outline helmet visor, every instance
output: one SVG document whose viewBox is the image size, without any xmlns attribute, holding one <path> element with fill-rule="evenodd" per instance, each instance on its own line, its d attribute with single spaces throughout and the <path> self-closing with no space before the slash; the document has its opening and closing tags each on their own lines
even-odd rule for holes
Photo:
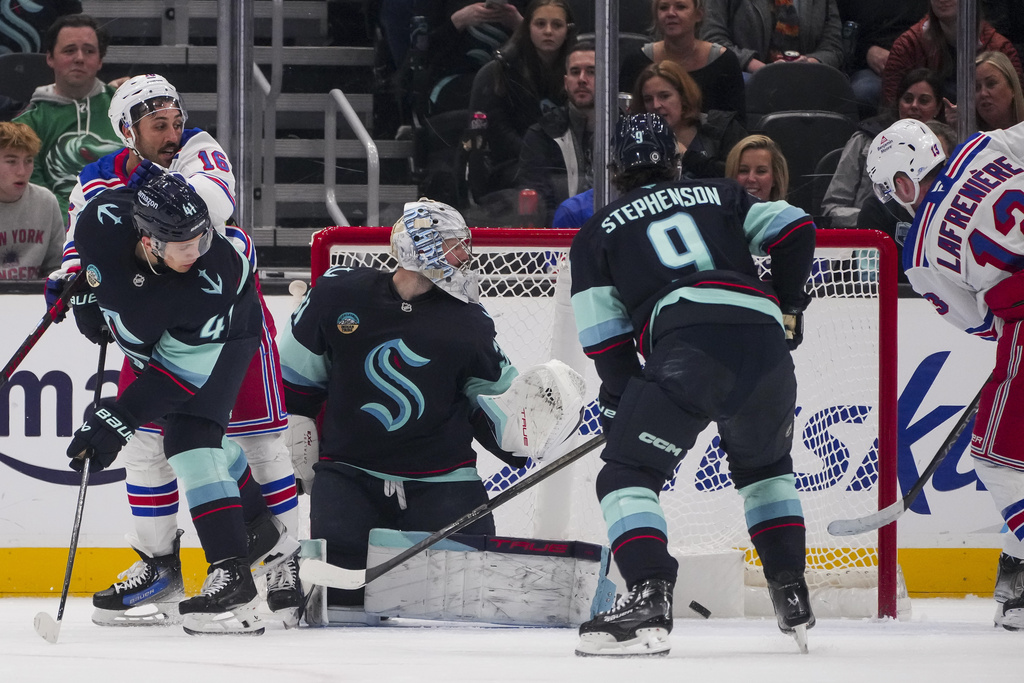
<svg viewBox="0 0 1024 683">
<path fill-rule="evenodd" d="M 208 222 L 202 234 L 187 241 L 179 242 L 165 242 L 151 236 L 151 248 L 154 254 L 166 260 L 169 259 L 177 261 L 187 260 L 192 257 L 197 260 L 208 252 L 212 243 L 214 231 L 212 224 Z"/>
</svg>

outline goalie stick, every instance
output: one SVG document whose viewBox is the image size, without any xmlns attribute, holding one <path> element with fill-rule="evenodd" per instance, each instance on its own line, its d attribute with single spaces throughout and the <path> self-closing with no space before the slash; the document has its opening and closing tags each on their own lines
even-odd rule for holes
<svg viewBox="0 0 1024 683">
<path fill-rule="evenodd" d="M 56 645 L 62 622 L 63 614 L 68 596 L 73 567 L 79 539 L 90 472 L 90 465 L 88 461 L 91 453 L 85 453 L 84 463 L 78 497 L 60 601 L 55 621 L 47 612 L 40 612 L 36 614 L 33 623 L 36 632 L 48 642 Z M 98 407 L 102 394 L 103 378 L 107 345 L 104 341 L 100 346 L 99 357 L 94 394 L 94 407 Z"/>
<path fill-rule="evenodd" d="M 80 271 L 65 287 L 59 299 L 47 312 L 4 367 L 0 376 L 0 388 L 8 382 L 15 371 L 51 324 L 55 321 L 67 307 L 68 301 L 78 288 L 79 281 L 83 279 Z"/>
<path fill-rule="evenodd" d="M 849 536 L 876 530 L 897 520 L 912 504 L 958 440 L 967 426 L 974 418 L 978 412 L 982 389 L 978 393 L 963 413 L 944 442 L 919 478 L 902 499 L 872 514 L 860 518 L 832 521 L 826 529 L 832 536 Z"/>
<path fill-rule="evenodd" d="M 384 562 L 368 569 L 345 569 L 320 560 L 309 559 L 300 564 L 299 578 L 304 582 L 335 588 L 354 590 L 362 587 L 416 555 L 486 515 L 510 500 L 571 464 L 604 443 L 605 435 L 601 434 L 553 461 L 535 474 L 522 480 L 462 517 Z"/>
</svg>

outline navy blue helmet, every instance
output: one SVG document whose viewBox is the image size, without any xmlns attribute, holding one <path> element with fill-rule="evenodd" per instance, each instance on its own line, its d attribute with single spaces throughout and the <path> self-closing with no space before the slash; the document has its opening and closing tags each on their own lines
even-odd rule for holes
<svg viewBox="0 0 1024 683">
<path fill-rule="evenodd" d="M 673 168 L 676 156 L 676 142 L 673 131 L 660 115 L 653 113 L 645 113 L 621 117 L 617 122 L 612 138 L 612 147 L 613 163 L 619 172 L 637 168 L 654 167 Z"/>
<path fill-rule="evenodd" d="M 188 184 L 184 179 L 174 174 L 165 173 L 151 179 L 140 188 L 136 195 L 132 212 L 133 221 L 140 235 L 151 237 L 154 253 L 162 257 L 164 246 L 168 243 L 185 242 L 201 236 L 200 253 L 205 253 L 211 243 L 214 229 L 205 201 Z"/>
</svg>

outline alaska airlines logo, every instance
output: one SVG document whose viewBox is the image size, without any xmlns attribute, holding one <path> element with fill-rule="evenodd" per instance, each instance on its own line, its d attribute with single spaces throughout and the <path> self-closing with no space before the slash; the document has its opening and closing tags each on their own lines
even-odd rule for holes
<svg viewBox="0 0 1024 683">
<path fill-rule="evenodd" d="M 400 429 L 410 420 L 415 406 L 417 420 L 424 412 L 424 396 L 415 384 L 398 371 L 403 363 L 412 367 L 421 367 L 430 361 L 415 353 L 400 338 L 382 343 L 374 348 L 367 356 L 364 362 L 365 374 L 372 384 L 378 388 L 397 404 L 398 410 L 397 415 L 393 415 L 389 409 L 380 403 L 367 403 L 360 408 L 375 417 L 390 432 Z"/>
</svg>

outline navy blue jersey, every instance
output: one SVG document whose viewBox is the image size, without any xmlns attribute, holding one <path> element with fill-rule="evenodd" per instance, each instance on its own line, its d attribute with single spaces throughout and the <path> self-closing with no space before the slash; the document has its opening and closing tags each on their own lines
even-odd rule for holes
<svg viewBox="0 0 1024 683">
<path fill-rule="evenodd" d="M 479 410 L 477 396 L 505 392 L 517 372 L 496 343 L 494 323 L 479 304 L 462 302 L 436 287 L 409 302 L 403 301 L 393 286 L 392 274 L 366 268 L 350 270 L 332 269 L 320 278 L 293 315 L 279 342 L 288 411 L 315 416 L 326 400 L 319 458 L 339 461 L 379 474 L 418 479 L 442 477 L 467 467 L 475 478 L 474 428 L 471 419 Z M 470 476 L 465 470 L 458 477 Z"/>
<path fill-rule="evenodd" d="M 704 179 L 668 182 L 636 189 L 596 213 L 578 233 L 571 247 L 572 302 L 582 347 L 594 359 L 606 393 L 618 397 L 629 377 L 640 371 L 635 350 L 647 351 L 657 330 L 704 323 L 779 323 L 781 331 L 782 314 L 802 311 L 809 299 L 804 289 L 813 256 L 815 226 L 808 215 L 785 202 L 760 202 L 731 179 Z M 771 255 L 772 282 L 762 282 L 758 277 L 752 255 Z"/>
<path fill-rule="evenodd" d="M 75 239 L 89 291 L 95 298 L 119 347 L 123 350 L 140 378 L 125 391 L 119 402 L 143 423 L 166 414 L 173 406 L 184 402 L 207 387 L 207 380 L 229 342 L 259 338 L 263 314 L 254 285 L 254 262 L 220 234 L 215 234 L 209 249 L 186 273 L 158 269 L 158 275 L 135 253 L 139 239 L 130 214 L 136 191 L 125 188 L 108 191 L 87 205 L 80 215 Z M 224 397 L 229 408 L 235 401 L 234 395 Z"/>
</svg>

